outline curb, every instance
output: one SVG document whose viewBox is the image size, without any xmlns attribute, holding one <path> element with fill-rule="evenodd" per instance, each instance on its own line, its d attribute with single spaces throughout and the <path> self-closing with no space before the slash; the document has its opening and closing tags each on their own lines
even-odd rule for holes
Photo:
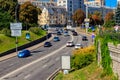
<svg viewBox="0 0 120 80">
<path fill-rule="evenodd" d="M 35 45 L 28 48 L 25 49 L 32 50 L 33 50 L 39 47 L 43 46 L 45 41 L 49 41 L 53 39 L 53 36 L 47 40 L 44 41 L 40 43 Z M 17 54 L 17 52 L 15 52 L 10 54 L 9 54 L 2 57 L 0 57 L 0 62 L 8 59 L 16 56 Z"/>
<path fill-rule="evenodd" d="M 49 76 L 46 80 L 54 80 L 54 79 L 61 69 L 59 68 Z"/>
</svg>

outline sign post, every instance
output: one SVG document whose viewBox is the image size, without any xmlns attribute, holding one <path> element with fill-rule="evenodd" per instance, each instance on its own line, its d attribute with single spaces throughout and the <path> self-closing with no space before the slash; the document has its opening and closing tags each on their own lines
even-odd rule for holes
<svg viewBox="0 0 120 80">
<path fill-rule="evenodd" d="M 16 38 L 16 43 L 15 41 L 16 45 L 16 53 L 18 50 L 17 51 L 18 43 L 17 37 L 20 36 L 21 36 L 22 23 L 10 23 L 11 35 L 11 36 L 15 36 Z"/>
<path fill-rule="evenodd" d="M 70 56 L 62 56 L 61 58 L 62 62 L 61 60 L 62 64 L 62 67 L 64 74 L 68 74 L 69 71 L 68 71 L 70 68 Z"/>
</svg>

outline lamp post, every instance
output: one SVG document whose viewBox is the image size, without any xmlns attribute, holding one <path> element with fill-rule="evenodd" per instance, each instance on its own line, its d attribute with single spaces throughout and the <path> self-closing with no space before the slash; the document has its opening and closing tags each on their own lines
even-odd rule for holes
<svg viewBox="0 0 120 80">
<path fill-rule="evenodd" d="M 17 24 L 18 22 L 18 16 L 17 18 L 18 14 L 17 16 L 18 12 L 18 6 L 19 6 L 17 1 L 17 4 L 15 8 L 15 19 Z M 16 54 L 18 51 L 18 47 L 17 49 L 18 45 L 18 40 L 16 35 L 16 43 L 15 41 L 16 45 Z"/>
<path fill-rule="evenodd" d="M 88 33 L 89 22 L 88 15 L 88 5 L 86 3 L 86 16 L 85 21 L 86 33 Z"/>
</svg>

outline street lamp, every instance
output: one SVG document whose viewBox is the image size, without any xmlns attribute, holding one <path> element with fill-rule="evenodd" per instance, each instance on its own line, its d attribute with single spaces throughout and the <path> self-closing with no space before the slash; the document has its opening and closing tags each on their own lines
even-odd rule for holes
<svg viewBox="0 0 120 80">
<path fill-rule="evenodd" d="M 17 1 L 17 4 L 15 8 L 15 19 L 17 24 L 18 22 L 18 14 L 17 16 L 18 12 L 18 9 L 19 5 Z M 16 53 L 18 51 L 17 46 L 18 48 L 18 40 L 16 35 L 16 43 L 15 41 L 16 45 Z"/>
<path fill-rule="evenodd" d="M 86 3 L 86 16 L 85 21 L 86 33 L 88 32 L 89 25 L 88 12 L 88 5 Z"/>
</svg>

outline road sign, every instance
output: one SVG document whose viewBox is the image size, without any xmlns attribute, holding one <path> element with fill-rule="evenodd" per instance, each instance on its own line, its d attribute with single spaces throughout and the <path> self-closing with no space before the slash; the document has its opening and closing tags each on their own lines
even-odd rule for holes
<svg viewBox="0 0 120 80">
<path fill-rule="evenodd" d="M 26 39 L 30 39 L 30 33 L 26 33 Z"/>
<path fill-rule="evenodd" d="M 11 35 L 12 36 L 21 36 L 22 23 L 10 23 Z"/>
<path fill-rule="evenodd" d="M 62 56 L 62 60 L 61 58 L 62 62 L 61 60 L 62 64 L 62 69 L 66 70 L 69 69 L 70 69 L 70 56 Z"/>
<path fill-rule="evenodd" d="M 87 22 L 89 22 L 91 20 L 87 18 L 86 17 L 84 21 Z"/>
<path fill-rule="evenodd" d="M 89 22 L 86 22 L 85 25 L 86 28 L 89 28 Z"/>
<path fill-rule="evenodd" d="M 22 29 L 22 23 L 10 23 L 10 29 Z"/>
<path fill-rule="evenodd" d="M 11 30 L 11 36 L 21 36 L 21 30 Z"/>
</svg>

